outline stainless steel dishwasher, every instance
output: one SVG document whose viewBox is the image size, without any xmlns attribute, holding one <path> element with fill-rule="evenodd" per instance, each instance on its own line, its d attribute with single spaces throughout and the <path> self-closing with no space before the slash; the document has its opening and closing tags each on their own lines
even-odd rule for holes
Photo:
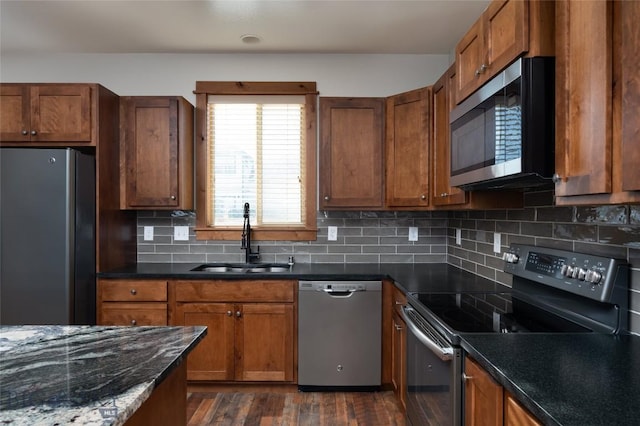
<svg viewBox="0 0 640 426">
<path fill-rule="evenodd" d="M 382 281 L 300 281 L 298 297 L 298 384 L 300 390 L 332 389 L 373 390 L 379 388 L 381 383 L 381 341 Z"/>
</svg>

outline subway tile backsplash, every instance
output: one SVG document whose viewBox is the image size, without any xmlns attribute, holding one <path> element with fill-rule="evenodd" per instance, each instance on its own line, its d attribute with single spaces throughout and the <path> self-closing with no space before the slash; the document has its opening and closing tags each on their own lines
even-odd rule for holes
<svg viewBox="0 0 640 426">
<path fill-rule="evenodd" d="M 269 242 L 255 241 L 260 246 L 261 260 L 267 262 L 285 262 L 292 254 L 299 263 L 409 263 L 446 262 L 510 286 L 510 275 L 503 273 L 501 255 L 493 252 L 494 234 L 501 233 L 501 252 L 512 243 L 522 243 L 628 259 L 632 267 L 630 303 L 631 331 L 640 334 L 640 206 L 553 206 L 553 191 L 534 191 L 525 194 L 525 207 L 521 209 L 474 211 L 426 212 L 401 212 L 337 211 L 317 212 L 318 240 L 310 242 L 297 242 L 285 241 Z M 138 216 L 138 262 L 242 262 L 244 253 L 240 248 L 240 231 L 237 241 L 197 241 L 194 234 L 195 216 L 192 212 L 139 211 Z M 190 227 L 190 241 L 173 241 L 173 226 L 186 225 Z M 154 226 L 154 241 L 143 241 L 144 226 Z M 337 241 L 327 241 L 328 226 L 335 226 L 339 229 Z M 413 226 L 418 228 L 419 237 L 417 242 L 408 242 L 408 230 Z M 455 228 L 462 230 L 461 245 L 455 245 Z"/>
</svg>

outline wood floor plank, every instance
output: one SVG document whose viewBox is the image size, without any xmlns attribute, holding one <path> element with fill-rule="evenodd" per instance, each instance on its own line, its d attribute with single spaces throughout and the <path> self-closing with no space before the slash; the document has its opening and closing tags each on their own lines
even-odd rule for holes
<svg viewBox="0 0 640 426">
<path fill-rule="evenodd" d="M 230 391 L 232 392 L 197 392 L 188 395 L 187 412 L 188 426 L 207 426 L 211 425 L 230 426 L 244 425 L 249 426 L 293 426 L 297 425 L 326 426 L 405 426 L 404 416 L 396 402 L 393 392 L 270 392 L 266 391 L 248 392 Z"/>
</svg>

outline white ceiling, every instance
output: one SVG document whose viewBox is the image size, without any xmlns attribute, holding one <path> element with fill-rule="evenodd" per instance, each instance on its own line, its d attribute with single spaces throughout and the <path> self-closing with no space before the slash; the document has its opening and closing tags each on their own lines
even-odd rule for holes
<svg viewBox="0 0 640 426">
<path fill-rule="evenodd" d="M 490 0 L 352 0 L 266 0 L 204 1 L 182 0 L 163 1 L 151 0 L 125 1 L 119 0 L 0 0 L 0 53 L 303 53 L 449 54 L 466 30 L 481 14 Z M 253 34 L 260 37 L 258 44 L 246 44 L 241 41 L 242 34 Z"/>
</svg>

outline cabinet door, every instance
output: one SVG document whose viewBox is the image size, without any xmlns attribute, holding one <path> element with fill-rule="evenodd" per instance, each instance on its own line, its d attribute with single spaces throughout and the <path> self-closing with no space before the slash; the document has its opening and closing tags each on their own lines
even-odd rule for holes
<svg viewBox="0 0 640 426">
<path fill-rule="evenodd" d="M 194 350 L 189 354 L 187 362 L 187 380 L 217 380 L 226 381 L 234 379 L 234 334 L 235 316 L 234 305 L 225 303 L 176 303 L 174 325 L 187 326 L 207 326 L 207 334 Z"/>
<path fill-rule="evenodd" d="M 507 392 L 505 392 L 504 399 L 504 418 L 503 422 L 504 426 L 541 426 L 541 423 L 536 420 L 525 408 L 521 406 L 513 396 Z"/>
<path fill-rule="evenodd" d="M 0 141 L 30 141 L 30 114 L 29 91 L 29 86 L 24 84 L 6 84 L 0 86 Z"/>
<path fill-rule="evenodd" d="M 493 0 L 489 5 L 483 15 L 484 40 L 485 56 L 483 64 L 487 66 L 483 80 L 487 80 L 492 76 L 499 72 L 529 48 L 529 2 L 520 0 Z"/>
<path fill-rule="evenodd" d="M 452 87 L 455 70 L 454 65 L 433 85 L 433 133 L 432 144 L 433 148 L 432 175 L 432 197 L 434 206 L 443 206 L 459 204 L 467 203 L 467 193 L 459 188 L 450 186 L 450 131 L 449 114 L 453 104 L 452 96 L 454 92 Z"/>
<path fill-rule="evenodd" d="M 34 85 L 30 89 L 31 126 L 30 124 L 31 141 L 46 142 L 91 142 L 92 138 L 91 113 L 91 87 L 82 85 Z"/>
<path fill-rule="evenodd" d="M 403 409 L 406 410 L 406 328 L 406 324 L 394 309 L 392 316 L 392 324 L 393 328 L 391 336 L 392 336 L 392 382 L 397 399 L 400 403 Z"/>
<path fill-rule="evenodd" d="M 612 122 L 612 3 L 607 1 L 573 1 L 564 0 L 556 2 L 556 171 L 560 178 L 556 184 L 556 196 L 609 193 L 612 189 Z"/>
<path fill-rule="evenodd" d="M 379 208 L 383 206 L 383 139 L 384 131 L 383 122 L 384 98 L 320 98 L 321 141 L 320 146 L 320 208 Z"/>
<path fill-rule="evenodd" d="M 464 390 L 465 426 L 501 426 L 503 421 L 503 388 L 491 378 L 487 372 L 470 358 L 465 358 L 465 371 Z"/>
<path fill-rule="evenodd" d="M 236 325 L 236 364 L 235 379 L 242 381 L 276 381 L 289 382 L 294 380 L 294 313 L 292 304 L 259 303 L 237 305 L 239 314 Z"/>
<path fill-rule="evenodd" d="M 125 208 L 177 207 L 179 202 L 178 179 L 178 103 L 175 98 L 146 97 L 123 98 L 122 116 L 123 124 L 122 136 L 126 185 L 123 192 L 126 196 Z"/>
<path fill-rule="evenodd" d="M 471 27 L 456 46 L 456 101 L 460 102 L 476 90 L 480 86 L 483 73 L 486 69 L 484 47 L 483 21 L 480 17 Z M 481 68 L 484 64 L 485 68 Z"/>
<path fill-rule="evenodd" d="M 615 60 L 620 67 L 620 76 L 618 80 L 620 87 L 620 94 L 622 101 L 621 111 L 622 117 L 621 129 L 622 191 L 640 191 L 640 134 L 640 24 L 640 1 L 623 1 L 614 3 L 614 7 L 620 9 L 615 16 L 621 20 L 620 24 L 614 26 L 620 29 L 620 51 Z"/>
<path fill-rule="evenodd" d="M 391 207 L 427 207 L 429 202 L 430 128 L 430 118 L 431 88 L 423 88 L 387 98 L 386 103 L 386 206 Z"/>
</svg>

